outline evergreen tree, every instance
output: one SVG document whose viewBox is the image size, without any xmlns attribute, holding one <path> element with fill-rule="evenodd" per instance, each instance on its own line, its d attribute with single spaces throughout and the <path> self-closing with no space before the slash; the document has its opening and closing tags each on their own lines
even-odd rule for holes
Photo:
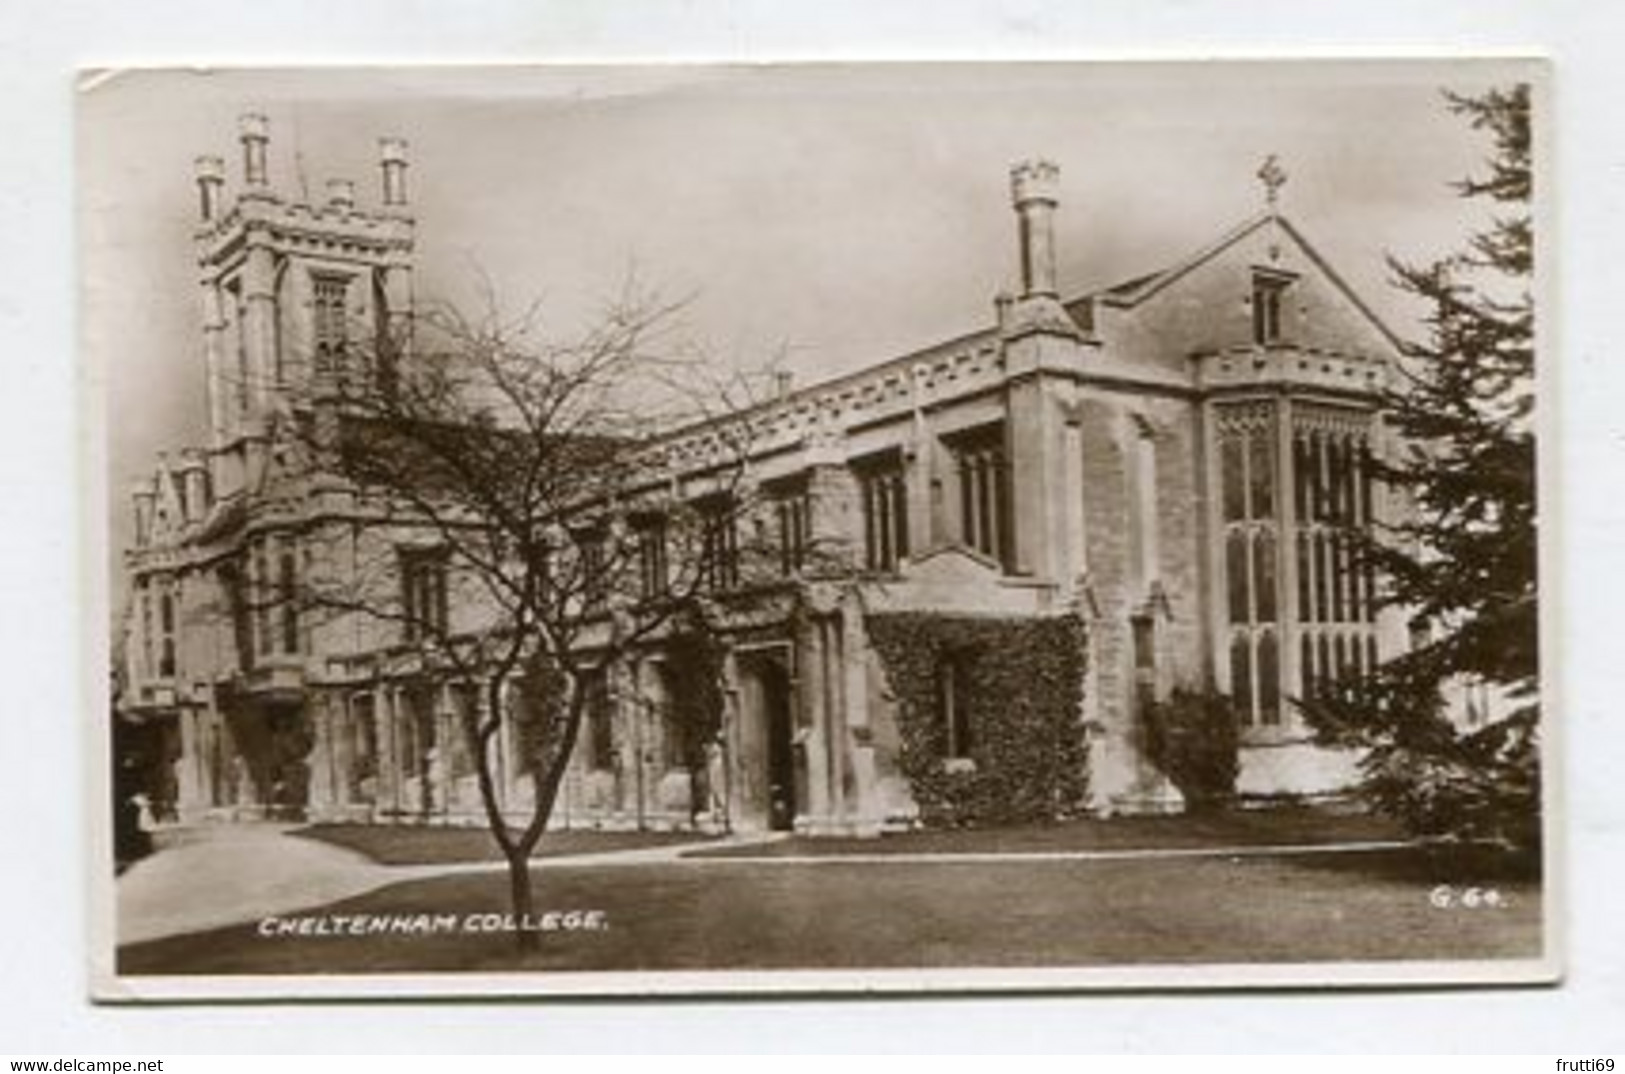
<svg viewBox="0 0 1625 1074">
<path fill-rule="evenodd" d="M 1381 666 L 1369 681 L 1304 706 L 1324 740 L 1364 749 L 1364 790 L 1373 804 L 1421 835 L 1499 840 L 1529 849 L 1539 841 L 1537 523 L 1534 401 L 1532 176 L 1529 87 L 1522 85 L 1472 96 L 1446 95 L 1449 108 L 1494 142 L 1487 173 L 1454 184 L 1460 196 L 1490 202 L 1489 223 L 1468 239 L 1465 250 L 1421 266 L 1390 260 L 1398 287 L 1424 300 L 1429 309 L 1427 342 L 1410 348 L 1386 404 L 1386 419 L 1407 449 L 1378 465 L 1376 476 L 1412 508 L 1404 519 L 1372 534 L 1363 547 L 1386 580 L 1384 601 L 1411 616 L 1413 648 Z M 1469 728 L 1459 718 L 1462 692 L 1480 686 L 1494 699 L 1487 724 Z"/>
</svg>

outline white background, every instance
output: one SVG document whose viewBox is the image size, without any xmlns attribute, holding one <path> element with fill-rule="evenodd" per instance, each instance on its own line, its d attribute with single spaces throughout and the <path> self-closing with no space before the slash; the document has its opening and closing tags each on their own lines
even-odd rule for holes
<svg viewBox="0 0 1625 1074">
<path fill-rule="evenodd" d="M 946 2 L 798 4 L 667 0 L 585 3 L 218 0 L 136 4 L 5 4 L 0 23 L 0 531 L 0 1053 L 316 1050 L 1065 1049 L 1108 1051 L 1531 1051 L 1577 1055 L 1625 1048 L 1625 830 L 1625 711 L 1614 701 L 1621 647 L 1611 611 L 1625 606 L 1625 494 L 1625 375 L 1615 349 L 1625 232 L 1624 10 L 1605 2 L 1160 0 L 1082 5 Z M 1561 988 L 1454 992 L 1069 996 L 1022 998 L 650 1003 L 499 1003 L 97 1008 L 86 1002 L 86 706 L 86 619 L 102 556 L 88 553 L 80 506 L 95 502 L 83 478 L 103 461 L 85 458 L 84 411 L 75 383 L 72 236 L 72 72 L 77 66 L 125 64 L 587 59 L 960 58 L 1533 52 L 1556 59 L 1561 301 L 1544 314 L 1561 325 L 1561 361 L 1545 387 L 1561 435 L 1544 443 L 1552 507 L 1545 516 L 1557 570 L 1542 590 L 1559 617 L 1549 640 L 1566 751 L 1568 978 Z"/>
</svg>

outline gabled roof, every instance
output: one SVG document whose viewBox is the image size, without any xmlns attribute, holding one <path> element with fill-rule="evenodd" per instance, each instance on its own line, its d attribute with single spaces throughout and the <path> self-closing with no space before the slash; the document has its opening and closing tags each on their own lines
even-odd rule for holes
<svg viewBox="0 0 1625 1074">
<path fill-rule="evenodd" d="M 1099 300 L 1118 307 L 1133 307 L 1148 299 L 1254 233 L 1273 223 L 1281 229 L 1339 292 L 1397 349 L 1403 349 L 1403 342 L 1372 308 L 1359 296 L 1287 218 L 1273 211 L 1265 211 L 1245 221 L 1212 243 L 1166 269 L 1142 275 L 1115 285 L 1087 293 L 1066 303 L 1069 311 L 1091 300 Z"/>
</svg>

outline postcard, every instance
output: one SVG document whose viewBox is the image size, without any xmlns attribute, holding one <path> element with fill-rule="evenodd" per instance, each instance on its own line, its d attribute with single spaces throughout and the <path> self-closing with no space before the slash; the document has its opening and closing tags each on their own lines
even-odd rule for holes
<svg viewBox="0 0 1625 1074">
<path fill-rule="evenodd" d="M 450 995 L 928 991 L 1552 982 L 1560 972 L 1554 698 L 1543 685 L 1536 453 L 1551 370 L 1547 65 L 1540 59 L 156 69 L 84 72 L 78 102 L 81 340 L 88 436 L 99 458 L 86 516 L 100 590 L 86 617 L 100 702 L 90 711 L 94 996 L 103 1000 Z"/>
</svg>

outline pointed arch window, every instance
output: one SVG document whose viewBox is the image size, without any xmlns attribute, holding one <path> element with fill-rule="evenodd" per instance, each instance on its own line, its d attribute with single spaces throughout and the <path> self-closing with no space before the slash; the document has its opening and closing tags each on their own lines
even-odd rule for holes
<svg viewBox="0 0 1625 1074">
<path fill-rule="evenodd" d="M 1226 405 L 1219 410 L 1219 453 L 1224 572 L 1229 636 L 1229 674 L 1231 699 L 1245 726 L 1273 726 L 1281 723 L 1279 568 L 1277 415 L 1274 405 L 1269 402 Z"/>
</svg>

